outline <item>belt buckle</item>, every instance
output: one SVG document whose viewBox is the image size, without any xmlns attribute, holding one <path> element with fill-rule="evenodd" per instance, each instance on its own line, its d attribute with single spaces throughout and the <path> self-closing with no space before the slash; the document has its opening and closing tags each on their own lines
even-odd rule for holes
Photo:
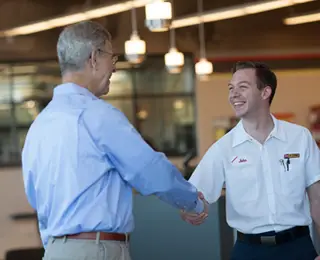
<svg viewBox="0 0 320 260">
<path fill-rule="evenodd" d="M 127 244 L 129 241 L 129 234 L 127 233 L 125 233 L 125 243 Z"/>
<path fill-rule="evenodd" d="M 261 236 L 260 239 L 261 240 L 261 244 L 276 245 L 276 236 Z"/>
</svg>

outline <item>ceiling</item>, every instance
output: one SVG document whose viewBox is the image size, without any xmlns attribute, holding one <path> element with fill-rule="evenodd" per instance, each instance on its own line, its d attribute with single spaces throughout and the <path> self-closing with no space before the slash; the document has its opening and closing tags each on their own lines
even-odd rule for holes
<svg viewBox="0 0 320 260">
<path fill-rule="evenodd" d="M 209 57 L 224 57 L 254 55 L 267 55 L 315 53 L 320 54 L 320 22 L 301 25 L 287 26 L 283 24 L 282 19 L 294 14 L 298 14 L 315 10 L 320 10 L 320 0 L 291 7 L 212 23 L 206 23 L 205 28 L 207 52 Z M 118 1 L 103 0 L 93 0 L 89 1 L 79 0 L 58 0 L 54 1 L 44 0 L 1 0 L 0 19 L 0 29 L 2 30 L 71 12 L 76 12 L 87 6 L 94 7 L 103 4 L 111 4 Z M 46 59 L 55 59 L 55 45 L 61 28 L 51 30 L 30 35 L 15 37 L 11 39 L 0 39 L 0 61 L 12 61 Z M 122 13 L 102 18 L 97 20 L 107 27 L 113 36 L 115 49 L 119 53 L 123 53 L 124 41 L 128 39 L 131 33 L 130 12 Z M 140 35 L 147 43 L 148 53 L 166 53 L 169 46 L 169 32 L 151 33 L 144 25 L 144 8 L 138 8 L 137 12 L 138 20 L 138 28 Z M 176 35 L 177 47 L 182 51 L 198 54 L 199 47 L 197 26 L 176 29 Z M 175 18 L 197 13 L 197 1 L 173 0 Z M 245 2 L 255 2 L 255 0 L 203 0 L 204 11 L 241 4 Z"/>
</svg>

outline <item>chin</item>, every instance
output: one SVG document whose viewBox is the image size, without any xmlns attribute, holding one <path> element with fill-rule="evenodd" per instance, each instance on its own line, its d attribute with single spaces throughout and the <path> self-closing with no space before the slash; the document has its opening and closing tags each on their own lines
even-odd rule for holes
<svg viewBox="0 0 320 260">
<path fill-rule="evenodd" d="M 237 118 L 241 118 L 246 116 L 247 115 L 247 111 L 236 111 L 235 109 L 235 115 Z"/>
<path fill-rule="evenodd" d="M 103 96 L 108 94 L 109 92 L 109 84 L 106 84 L 102 87 L 101 85 L 100 90 L 100 95 L 98 96 Z"/>
<path fill-rule="evenodd" d="M 100 96 L 104 96 L 108 94 L 109 92 L 109 87 L 105 88 L 102 92 Z"/>
<path fill-rule="evenodd" d="M 104 93 L 103 95 L 107 95 L 109 92 L 109 87 Z"/>
<path fill-rule="evenodd" d="M 238 118 L 242 118 L 246 116 L 248 114 L 249 110 L 249 108 L 247 104 L 242 105 L 244 106 L 239 107 L 235 108 L 237 107 L 232 106 L 233 109 L 236 117 Z"/>
<path fill-rule="evenodd" d="M 239 119 L 241 119 L 243 116 L 243 114 L 237 113 L 235 113 L 235 117 Z"/>
</svg>

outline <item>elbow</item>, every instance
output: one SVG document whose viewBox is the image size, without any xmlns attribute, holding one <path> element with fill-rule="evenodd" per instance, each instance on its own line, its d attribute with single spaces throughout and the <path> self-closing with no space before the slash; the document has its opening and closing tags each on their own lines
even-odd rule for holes
<svg viewBox="0 0 320 260">
<path fill-rule="evenodd" d="M 129 183 L 144 196 L 153 194 L 158 195 L 169 192 L 173 190 L 177 187 L 177 179 L 176 174 L 173 173 L 174 168 L 161 154 L 157 153 L 152 159 L 151 161 L 138 171 L 134 174 L 132 174 L 125 179 Z"/>
<path fill-rule="evenodd" d="M 140 194 L 144 196 L 155 195 L 159 197 L 160 197 L 164 194 L 168 193 L 168 192 L 172 191 L 173 187 L 172 188 L 173 185 L 168 183 L 167 185 L 162 185 L 158 183 L 157 182 L 156 178 L 155 177 L 154 181 L 148 181 L 141 179 L 138 181 L 134 181 L 132 182 L 134 187 L 138 190 Z"/>
</svg>

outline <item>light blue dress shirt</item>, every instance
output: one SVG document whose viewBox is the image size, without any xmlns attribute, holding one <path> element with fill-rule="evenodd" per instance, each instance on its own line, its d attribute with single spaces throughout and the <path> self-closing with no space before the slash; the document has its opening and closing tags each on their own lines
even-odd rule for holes
<svg viewBox="0 0 320 260">
<path fill-rule="evenodd" d="M 177 208 L 199 212 L 203 211 L 203 203 L 199 200 L 196 188 L 186 181 L 181 174 L 162 153 L 156 152 L 144 142 L 142 138 L 121 112 L 108 103 L 96 97 L 86 89 L 71 83 L 67 83 L 57 86 L 54 90 L 53 99 L 32 124 L 28 132 L 22 154 L 22 161 L 24 185 L 28 200 L 32 207 L 37 211 L 42 242 L 46 246 L 49 237 L 96 231 L 124 233 L 130 233 L 134 227 L 132 212 L 132 187 L 144 195 L 156 195 L 162 200 Z"/>
</svg>

